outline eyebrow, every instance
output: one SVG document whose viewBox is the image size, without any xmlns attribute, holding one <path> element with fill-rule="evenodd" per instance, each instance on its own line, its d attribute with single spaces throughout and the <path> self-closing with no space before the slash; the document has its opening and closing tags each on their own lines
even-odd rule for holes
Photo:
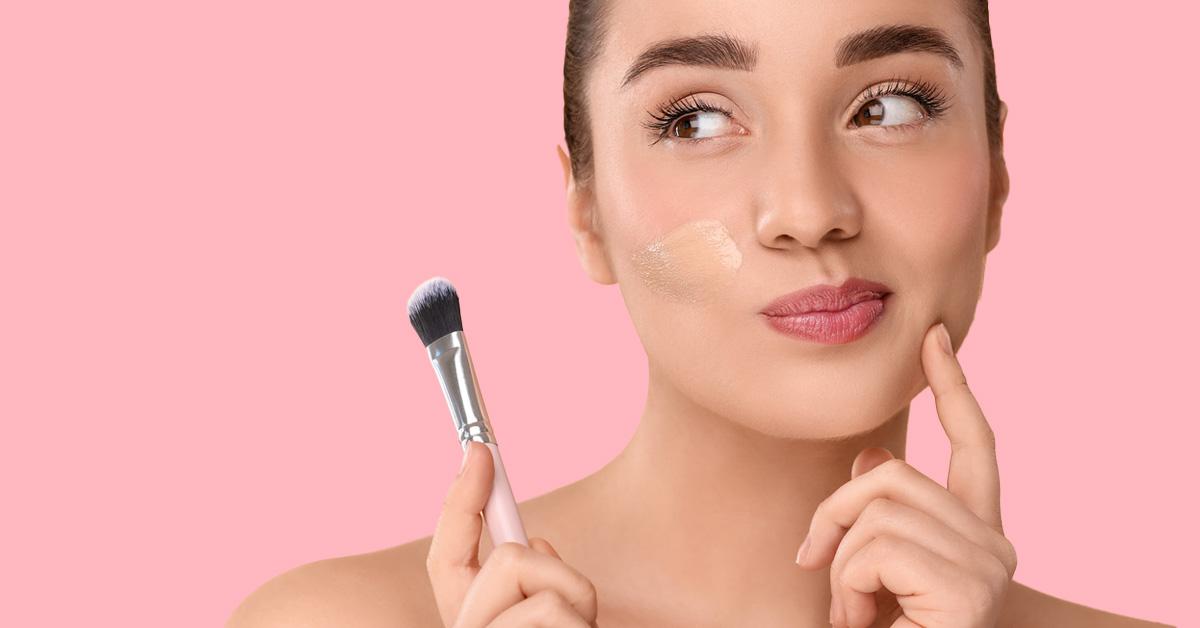
<svg viewBox="0 0 1200 628">
<path fill-rule="evenodd" d="M 733 70 L 752 71 L 757 63 L 758 46 L 724 33 L 667 39 L 651 44 L 635 59 L 626 72 L 620 86 L 623 90 L 652 69 L 672 65 L 713 67 Z M 960 71 L 964 66 L 961 56 L 944 31 L 935 27 L 907 24 L 891 24 L 874 27 L 845 36 L 837 44 L 834 56 L 835 67 L 840 68 L 878 58 L 906 52 L 925 52 L 940 56 Z"/>
</svg>

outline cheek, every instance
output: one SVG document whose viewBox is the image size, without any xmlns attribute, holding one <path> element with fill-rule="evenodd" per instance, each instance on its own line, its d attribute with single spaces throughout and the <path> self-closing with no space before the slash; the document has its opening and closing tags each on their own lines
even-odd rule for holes
<svg viewBox="0 0 1200 628">
<path fill-rule="evenodd" d="M 877 170 L 883 174 L 860 188 L 874 195 L 863 202 L 868 211 L 863 233 L 874 233 L 881 255 L 893 272 L 898 285 L 915 297 L 913 303 L 945 308 L 945 312 L 934 313 L 957 316 L 978 300 L 983 271 L 989 173 L 986 153 L 965 140 L 962 145 L 932 149 L 924 153 L 914 151 L 904 160 L 890 158 L 888 168 Z"/>
<path fill-rule="evenodd" d="M 614 271 L 623 291 L 636 302 L 674 310 L 678 304 L 696 304 L 712 301 L 731 290 L 742 262 L 742 254 L 726 225 L 738 205 L 731 202 L 729 189 L 721 189 L 701 167 L 683 165 L 678 158 L 648 150 L 632 141 L 596 141 L 597 188 L 603 201 L 601 216 Z"/>
<path fill-rule="evenodd" d="M 672 149 L 662 147 L 648 148 L 644 142 L 620 136 L 596 138 L 595 147 L 597 186 L 603 201 L 602 216 L 616 232 L 610 244 L 617 259 L 628 261 L 632 253 L 645 247 L 651 239 L 661 237 L 686 222 L 703 218 L 727 218 L 730 180 L 715 178 L 711 170 L 721 160 L 695 160 L 683 158 Z M 608 123 L 617 126 L 618 119 Z"/>
<path fill-rule="evenodd" d="M 636 248 L 630 258 L 630 263 L 636 275 L 648 290 L 662 297 L 673 301 L 691 304 L 709 300 L 719 295 L 731 285 L 742 262 L 742 255 L 725 226 L 717 219 L 703 219 L 685 223 L 664 235 Z"/>
</svg>

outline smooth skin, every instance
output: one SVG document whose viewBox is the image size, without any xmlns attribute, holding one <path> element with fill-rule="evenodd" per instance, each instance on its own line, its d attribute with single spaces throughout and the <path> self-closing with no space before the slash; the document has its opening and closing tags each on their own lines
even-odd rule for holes
<svg viewBox="0 0 1200 628">
<path fill-rule="evenodd" d="M 937 350 L 939 323 L 945 323 L 955 349 L 966 339 L 982 289 L 986 256 L 998 244 L 1009 171 L 987 145 L 982 61 L 959 0 L 862 0 L 839 2 L 776 0 L 613 0 L 607 39 L 588 81 L 596 177 L 581 186 L 561 145 L 567 224 L 583 270 L 596 284 L 618 287 L 647 356 L 647 398 L 635 432 L 619 455 L 585 478 L 517 504 L 533 547 L 490 544 L 479 517 L 492 477 L 486 447 L 450 487 L 435 534 L 386 550 L 308 564 L 276 577 L 246 599 L 228 623 L 234 628 L 292 626 L 448 626 L 756 627 L 869 626 L 1135 627 L 1157 625 L 1061 600 L 1013 581 L 1017 553 L 1001 529 L 996 442 L 955 358 Z M 640 279 L 630 257 L 650 239 L 695 220 L 719 220 L 742 253 L 737 279 L 702 306 L 668 299 Z M 782 336 L 764 324 L 757 310 L 782 293 L 853 276 L 881 281 L 893 289 L 883 316 L 864 337 L 842 345 L 820 345 Z M 726 32 L 758 47 L 754 70 L 664 66 L 652 70 L 627 89 L 618 87 L 626 68 L 644 47 L 663 38 Z M 965 62 L 958 70 L 929 52 L 907 52 L 837 68 L 834 51 L 841 38 L 879 24 L 923 24 L 944 31 Z M 946 488 L 904 463 L 910 402 L 929 385 L 953 453 Z M 932 82 L 953 99 L 942 117 L 926 125 L 914 100 L 890 94 L 881 127 L 852 125 L 868 91 L 895 76 Z M 656 104 L 690 95 L 732 112 L 704 114 L 705 142 L 672 139 L 651 143 L 643 125 Z M 803 566 L 793 560 L 810 530 L 812 546 Z M 610 386 L 603 373 L 591 373 L 598 395 Z"/>
<path fill-rule="evenodd" d="M 947 489 L 882 448 L 866 448 L 855 458 L 850 479 L 817 507 L 798 560 L 804 568 L 830 567 L 832 598 L 830 620 L 834 626 L 957 627 L 996 627 L 1017 565 L 1016 550 L 1003 534 L 1000 512 L 1000 488 L 994 434 L 970 390 L 943 326 L 937 325 L 922 346 L 922 360 L 942 425 L 952 447 Z M 878 605 L 876 593 L 887 593 Z"/>
<path fill-rule="evenodd" d="M 529 539 L 530 547 L 510 542 L 498 545 L 481 567 L 478 550 L 484 525 L 480 516 L 491 490 L 494 471 L 490 449 L 472 440 L 464 454 L 463 466 L 450 489 L 426 558 L 426 565 L 443 625 L 458 628 L 494 628 L 532 626 L 596 627 L 597 595 L 594 586 L 585 576 L 566 564 L 545 539 L 534 537 Z"/>
<path fill-rule="evenodd" d="M 866 447 L 852 461 L 851 478 L 818 505 L 809 525 L 807 552 L 798 556 L 799 567 L 827 577 L 832 592 L 828 622 L 802 624 L 815 626 L 1125 628 L 1165 625 L 1104 612 L 1049 596 L 1011 580 L 1017 565 L 1016 551 L 1003 535 L 994 434 L 970 389 L 954 352 L 942 350 L 941 326 L 932 327 L 922 346 L 922 358 L 941 422 L 952 448 L 946 488 L 880 447 Z M 530 537 L 530 547 L 508 542 L 489 550 L 481 514 L 492 484 L 491 450 L 471 442 L 459 473 L 452 481 L 433 535 L 388 550 L 312 563 L 277 576 L 245 600 L 226 624 L 231 628 L 374 626 L 477 628 L 558 627 L 584 628 L 682 625 L 616 608 L 604 611 L 595 583 L 565 561 L 544 537 Z M 569 513 L 555 511 L 568 503 L 561 490 L 519 504 L 529 529 L 547 531 L 578 544 Z M 719 622 L 686 624 L 693 626 L 731 625 Z M 779 622 L 754 625 L 802 625 Z"/>
</svg>

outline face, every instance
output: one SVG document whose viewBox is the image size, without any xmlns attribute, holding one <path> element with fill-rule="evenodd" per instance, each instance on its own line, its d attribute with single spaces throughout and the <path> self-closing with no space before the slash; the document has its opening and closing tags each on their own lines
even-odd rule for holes
<svg viewBox="0 0 1200 628">
<path fill-rule="evenodd" d="M 617 283 L 649 359 L 651 376 L 702 407 L 764 433 L 797 438 L 834 438 L 869 430 L 904 408 L 925 384 L 918 351 L 927 328 L 944 320 L 958 344 L 969 328 L 980 295 L 987 251 L 996 243 L 1002 193 L 988 183 L 994 167 L 987 142 L 980 43 L 956 0 L 861 0 L 853 3 L 725 0 L 613 1 L 606 43 L 590 77 L 588 98 L 595 170 L 588 190 L 568 186 L 573 228 L 585 268 L 596 281 Z M 761 309 L 783 294 L 820 284 L 837 286 L 852 277 L 886 284 L 891 293 L 866 333 L 851 341 L 821 342 L 783 334 L 767 323 Z M 729 67 L 715 60 L 739 57 L 718 45 L 707 46 L 704 64 L 652 63 L 625 85 L 630 66 L 655 42 L 716 33 L 740 39 L 744 55 Z M 879 46 L 838 51 L 850 35 L 882 25 L 911 25 L 941 30 L 947 45 L 881 52 Z"/>
</svg>

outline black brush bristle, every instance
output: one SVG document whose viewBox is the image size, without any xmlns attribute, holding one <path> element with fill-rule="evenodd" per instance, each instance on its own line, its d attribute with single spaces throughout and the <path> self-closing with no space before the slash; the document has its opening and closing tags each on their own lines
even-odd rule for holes
<svg viewBox="0 0 1200 628">
<path fill-rule="evenodd" d="M 415 289 L 408 302 L 408 313 L 410 321 L 425 346 L 447 334 L 463 330 L 458 294 L 453 285 L 446 278 L 438 276 L 428 279 Z"/>
</svg>

